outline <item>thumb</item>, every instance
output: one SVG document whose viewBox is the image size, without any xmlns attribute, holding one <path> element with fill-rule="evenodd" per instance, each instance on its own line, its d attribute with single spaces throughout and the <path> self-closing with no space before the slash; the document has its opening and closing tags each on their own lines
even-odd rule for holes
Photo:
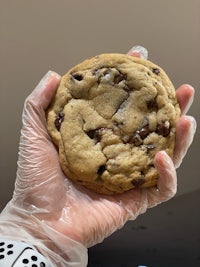
<svg viewBox="0 0 200 267">
<path fill-rule="evenodd" d="M 44 111 L 48 106 L 59 84 L 60 76 L 56 73 L 52 71 L 48 71 L 33 91 L 27 98 L 25 101 L 24 107 L 22 115 L 22 125 L 20 145 L 26 144 L 26 140 L 28 142 L 31 136 L 36 138 L 40 136 L 46 136 L 45 119 L 45 113 Z"/>
<path fill-rule="evenodd" d="M 24 191 L 18 189 L 23 189 L 31 186 L 31 183 L 35 183 L 35 180 L 41 184 L 48 176 L 40 174 L 46 169 L 45 166 L 51 166 L 51 163 L 57 155 L 52 143 L 46 130 L 45 110 L 48 106 L 57 88 L 60 78 L 60 76 L 54 72 L 50 71 L 44 77 L 39 83 L 33 92 L 27 98 L 25 102 L 22 117 L 22 127 L 19 148 L 18 167 L 17 172 L 16 189 L 19 191 Z"/>
<path fill-rule="evenodd" d="M 41 107 L 45 110 L 48 106 L 58 86 L 60 79 L 60 75 L 53 71 L 48 71 L 45 75 L 41 80 L 29 97 L 27 98 L 25 103 L 29 102 L 33 104 L 33 105 L 37 107 Z"/>
</svg>

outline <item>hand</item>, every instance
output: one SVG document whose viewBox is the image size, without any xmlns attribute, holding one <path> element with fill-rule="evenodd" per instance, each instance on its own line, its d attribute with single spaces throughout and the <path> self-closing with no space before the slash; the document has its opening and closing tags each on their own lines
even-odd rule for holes
<svg viewBox="0 0 200 267">
<path fill-rule="evenodd" d="M 33 92 L 26 100 L 23 113 L 23 124 L 20 141 L 18 165 L 16 184 L 13 198 L 4 211 L 1 217 L 7 224 L 11 223 L 19 226 L 33 235 L 35 235 L 34 244 L 47 254 L 51 253 L 51 251 L 58 252 L 60 265 L 55 266 L 65 266 L 67 257 L 75 259 L 79 255 L 81 261 L 85 256 L 84 247 L 90 247 L 100 242 L 116 230 L 124 225 L 127 220 L 134 219 L 140 214 L 144 213 L 147 209 L 172 198 L 176 192 L 177 181 L 175 167 L 179 166 L 192 141 L 196 127 L 195 118 L 185 115 L 192 102 L 194 94 L 194 89 L 189 85 L 182 85 L 177 91 L 177 97 L 182 111 L 182 115 L 177 125 L 177 138 L 174 159 L 174 164 L 166 153 L 162 151 L 157 153 L 155 159 L 155 165 L 159 174 L 158 187 L 147 189 L 134 189 L 120 195 L 110 196 L 103 196 L 90 191 L 78 185 L 74 185 L 63 173 L 60 168 L 58 154 L 46 130 L 45 112 L 59 84 L 60 76 L 53 72 L 49 72 L 42 80 Z M 13 228 L 13 238 L 25 238 Z M 132 50 L 128 53 L 135 56 L 140 56 L 140 52 Z M 54 263 L 56 257 L 55 252 L 50 258 Z M 0 230 L 6 231 L 0 225 Z M 39 236 L 40 242 L 36 241 Z M 75 248 L 76 253 L 72 254 Z M 80 256 L 82 252 L 84 256 Z"/>
</svg>

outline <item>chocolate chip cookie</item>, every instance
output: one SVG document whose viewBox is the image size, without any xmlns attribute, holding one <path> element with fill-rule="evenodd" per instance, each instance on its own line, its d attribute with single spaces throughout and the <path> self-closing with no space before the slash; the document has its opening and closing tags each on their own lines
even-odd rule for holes
<svg viewBox="0 0 200 267">
<path fill-rule="evenodd" d="M 177 101 L 174 87 L 166 74 L 160 67 L 149 61 L 127 55 L 115 54 L 103 54 L 87 60 L 74 67 L 62 77 L 59 87 L 47 112 L 47 127 L 53 141 L 59 150 L 60 163 L 63 171 L 68 178 L 94 191 L 104 194 L 122 193 L 136 187 L 142 188 L 156 186 L 158 178 L 158 174 L 154 166 L 154 155 L 161 150 L 165 150 L 172 158 L 175 142 L 175 127 L 180 114 L 180 109 Z"/>
</svg>

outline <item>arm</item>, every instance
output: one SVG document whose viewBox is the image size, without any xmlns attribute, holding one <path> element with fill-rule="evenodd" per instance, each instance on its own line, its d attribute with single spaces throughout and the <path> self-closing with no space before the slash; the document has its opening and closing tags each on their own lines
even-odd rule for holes
<svg viewBox="0 0 200 267">
<path fill-rule="evenodd" d="M 177 167 L 181 162 L 192 141 L 196 127 L 195 119 L 184 114 L 192 102 L 194 90 L 190 85 L 182 85 L 177 91 L 177 95 L 182 111 L 182 116 L 177 125 L 177 140 L 176 144 L 174 162 L 162 151 L 158 153 L 155 158 L 155 165 L 159 173 L 158 188 L 142 189 L 134 189 L 120 195 L 114 196 L 101 196 L 84 188 L 75 186 L 64 175 L 60 168 L 57 151 L 52 143 L 50 138 L 46 130 L 45 111 L 49 104 L 57 88 L 60 78 L 60 76 L 54 72 L 49 72 L 42 80 L 30 96 L 26 99 L 23 114 L 23 123 L 19 148 L 19 154 L 17 175 L 15 189 L 12 199 L 5 208 L 0 216 L 0 226 L 1 238 L 5 238 L 18 241 L 23 241 L 31 244 L 54 266 L 87 266 L 87 248 L 92 246 L 98 243 L 125 224 L 127 220 L 134 219 L 139 215 L 143 213 L 149 208 L 168 200 L 173 197 L 176 192 L 177 180 L 174 163 Z"/>
</svg>

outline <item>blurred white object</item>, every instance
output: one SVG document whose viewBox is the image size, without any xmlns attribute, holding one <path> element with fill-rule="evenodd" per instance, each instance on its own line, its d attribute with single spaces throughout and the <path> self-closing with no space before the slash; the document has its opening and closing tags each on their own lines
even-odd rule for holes
<svg viewBox="0 0 200 267">
<path fill-rule="evenodd" d="M 128 54 L 131 54 L 136 52 L 137 53 L 141 56 L 139 57 L 143 59 L 148 59 L 148 51 L 145 47 L 138 45 L 137 46 L 133 46 L 129 51 Z"/>
</svg>

